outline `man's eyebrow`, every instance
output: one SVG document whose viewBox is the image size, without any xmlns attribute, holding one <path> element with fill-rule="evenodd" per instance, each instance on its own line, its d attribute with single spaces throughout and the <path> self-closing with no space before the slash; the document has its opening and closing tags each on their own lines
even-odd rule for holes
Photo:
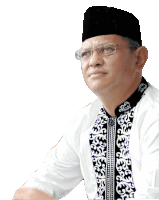
<svg viewBox="0 0 159 200">
<path fill-rule="evenodd" d="M 109 43 L 113 43 L 108 41 L 107 42 L 103 42 L 97 45 L 96 47 Z M 88 47 L 84 48 L 82 46 L 82 49 L 92 49 L 92 47 Z"/>
</svg>

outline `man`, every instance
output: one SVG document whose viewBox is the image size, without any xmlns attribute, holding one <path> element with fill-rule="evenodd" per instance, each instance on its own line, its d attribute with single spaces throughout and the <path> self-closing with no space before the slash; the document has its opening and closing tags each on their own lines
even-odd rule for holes
<svg viewBox="0 0 159 200">
<path fill-rule="evenodd" d="M 85 14 L 84 19 L 82 41 L 82 48 L 76 52 L 76 58 L 80 60 L 83 76 L 86 83 L 89 88 L 97 97 L 95 101 L 77 113 L 72 120 L 69 129 L 56 147 L 51 150 L 38 170 L 32 174 L 30 178 L 25 185 L 15 192 L 14 199 L 60 199 L 68 194 L 72 190 L 83 180 L 85 181 L 86 192 L 88 196 L 89 200 L 93 200 L 105 199 L 110 200 L 119 199 L 159 199 L 159 91 L 155 88 L 142 77 L 142 70 L 148 58 L 148 51 L 142 44 L 139 22 L 135 16 L 125 11 L 114 8 L 95 6 L 88 9 Z"/>
</svg>

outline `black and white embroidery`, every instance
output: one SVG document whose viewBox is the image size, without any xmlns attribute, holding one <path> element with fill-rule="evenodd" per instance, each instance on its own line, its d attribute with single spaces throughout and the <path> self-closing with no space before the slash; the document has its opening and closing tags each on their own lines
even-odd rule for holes
<svg viewBox="0 0 159 200">
<path fill-rule="evenodd" d="M 116 145 L 118 150 L 117 149 L 116 156 L 116 172 L 117 170 L 116 177 L 116 190 L 117 194 L 122 198 L 118 198 L 118 200 L 123 199 L 129 198 L 133 198 L 134 197 L 135 187 L 133 181 L 131 165 L 131 158 L 129 152 L 129 144 L 130 132 L 132 125 L 134 114 L 135 106 L 134 108 L 130 110 L 127 114 L 125 114 L 118 118 L 117 122 L 119 126 L 119 127 L 117 131 Z"/>
<path fill-rule="evenodd" d="M 148 88 L 148 84 L 143 77 L 142 80 L 138 88 L 129 99 L 120 105 L 118 107 L 115 112 L 116 117 L 111 117 L 106 111 L 103 106 L 100 110 L 91 132 L 89 140 L 90 140 L 90 144 L 94 169 L 97 182 L 97 192 L 95 200 L 125 200 L 128 198 L 134 198 L 134 194 L 136 190 L 133 180 L 132 171 L 132 167 L 131 158 L 129 152 L 129 147 L 130 131 L 132 127 L 133 123 L 134 113 L 136 105 L 142 97 L 144 95 L 144 91 Z"/>
<path fill-rule="evenodd" d="M 125 112 L 130 109 L 131 109 L 130 103 L 126 101 L 127 102 L 123 102 L 125 103 L 123 104 L 119 107 L 119 109 L 120 107 L 119 112 Z"/>
<path fill-rule="evenodd" d="M 147 89 L 148 85 L 147 87 L 147 84 L 141 83 L 138 88 L 138 91 L 142 93 L 143 91 Z"/>
<path fill-rule="evenodd" d="M 90 136 L 90 142 L 92 155 L 92 159 L 94 167 L 96 177 L 97 181 L 97 185 L 98 189 L 96 198 L 97 200 L 99 196 L 99 198 L 104 200 L 105 196 L 105 180 L 106 162 L 106 156 L 107 158 L 106 151 L 106 145 L 107 143 L 106 138 L 106 134 L 107 130 L 105 126 L 105 124 L 107 124 L 108 117 L 106 114 L 105 109 L 101 108 L 101 109 L 98 115 L 91 133 Z"/>
</svg>

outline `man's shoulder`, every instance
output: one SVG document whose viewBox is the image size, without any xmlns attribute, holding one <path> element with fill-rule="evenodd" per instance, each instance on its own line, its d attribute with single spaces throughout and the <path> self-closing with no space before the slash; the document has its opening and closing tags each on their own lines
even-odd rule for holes
<svg viewBox="0 0 159 200">
<path fill-rule="evenodd" d="M 159 112 L 159 90 L 152 85 L 150 83 L 149 86 L 146 92 L 145 93 L 145 97 L 143 103 L 145 102 L 146 103 L 150 105 L 150 107 L 154 107 L 152 108 L 156 109 L 157 112 Z"/>
<path fill-rule="evenodd" d="M 98 112 L 99 109 L 102 105 L 101 100 L 100 102 L 99 98 L 97 98 L 91 102 L 76 112 L 75 115 L 85 115 L 85 114 L 89 115 L 93 112 L 96 112 L 94 113 Z"/>
<path fill-rule="evenodd" d="M 158 131 L 159 112 L 159 90 L 153 86 L 152 85 L 148 85 L 150 86 L 146 89 L 145 94 L 138 103 L 136 108 L 135 111 L 133 125 L 134 125 L 133 127 L 135 131 L 134 133 L 139 134 L 140 138 L 140 144 L 144 144 L 143 143 L 146 137 L 147 138 L 155 135 L 151 133 L 157 133 Z"/>
<path fill-rule="evenodd" d="M 99 98 L 96 98 L 96 99 L 91 102 L 92 103 L 87 104 L 82 108 L 76 112 L 73 116 L 73 119 L 77 119 L 81 120 L 83 117 L 87 117 L 87 119 L 91 117 L 92 119 L 92 117 L 96 117 L 97 113 L 98 115 L 99 110 L 102 105 L 101 100 L 100 102 Z"/>
<path fill-rule="evenodd" d="M 135 126 L 139 128 L 140 127 L 141 129 L 141 127 L 146 130 L 150 126 L 159 119 L 159 90 L 153 86 L 151 85 L 149 85 L 149 86 L 145 92 L 144 96 L 141 99 L 138 103 L 135 110 L 136 110 L 135 113 L 134 119 L 135 117 L 134 124 Z"/>
</svg>

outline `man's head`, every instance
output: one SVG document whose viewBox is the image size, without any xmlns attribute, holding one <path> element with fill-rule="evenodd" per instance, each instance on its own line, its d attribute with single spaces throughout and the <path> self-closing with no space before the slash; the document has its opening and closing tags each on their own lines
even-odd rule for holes
<svg viewBox="0 0 159 200">
<path fill-rule="evenodd" d="M 86 83 L 89 88 L 95 93 L 101 92 L 109 89 L 110 90 L 115 91 L 114 89 L 120 86 L 126 89 L 127 87 L 131 86 L 133 81 L 141 79 L 142 75 L 142 69 L 147 59 L 147 49 L 142 46 L 136 49 L 130 49 L 129 42 L 124 39 L 118 35 L 105 35 L 93 37 L 88 39 L 84 41 L 82 45 L 82 49 L 94 49 L 91 56 L 87 59 L 82 59 L 81 62 L 83 76 Z M 96 48 L 102 44 L 113 44 L 118 45 L 122 46 L 116 46 L 116 50 L 113 54 L 107 55 L 103 55 L 99 54 Z M 90 75 L 95 72 L 104 72 L 100 74 Z"/>
<path fill-rule="evenodd" d="M 93 7 L 90 7 L 86 12 L 84 16 L 83 28 L 82 41 L 82 50 L 77 53 L 79 53 L 86 49 L 93 49 L 91 56 L 87 59 L 81 59 L 81 63 L 84 79 L 89 88 L 95 93 L 98 94 L 98 92 L 103 92 L 110 89 L 113 90 L 116 88 L 122 87 L 126 89 L 125 90 L 129 88 L 135 80 L 141 80 L 142 74 L 142 69 L 148 57 L 148 52 L 146 48 L 142 46 L 141 36 L 139 22 L 135 16 L 125 11 L 120 10 L 115 8 L 109 8 L 105 6 L 97 6 Z M 111 48 L 111 51 L 106 50 L 105 46 L 105 56 L 99 49 L 100 44 L 107 44 L 112 43 L 113 46 L 108 45 L 109 49 Z M 90 75 L 95 72 L 104 72 L 100 74 Z M 111 53 L 108 55 L 109 51 Z"/>
</svg>

